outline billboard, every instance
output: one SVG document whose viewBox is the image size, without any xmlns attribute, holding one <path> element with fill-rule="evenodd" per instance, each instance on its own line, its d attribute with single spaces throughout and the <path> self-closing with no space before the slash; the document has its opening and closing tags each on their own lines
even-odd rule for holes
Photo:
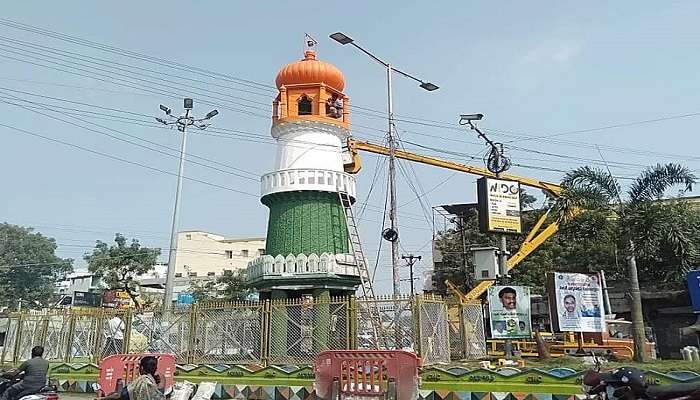
<svg viewBox="0 0 700 400">
<path fill-rule="evenodd" d="M 694 270 L 687 273 L 687 282 L 689 293 L 691 300 L 692 306 L 694 313 L 700 313 L 700 270 Z"/>
<path fill-rule="evenodd" d="M 601 282 L 599 275 L 595 273 L 588 274 L 578 273 L 560 273 L 556 272 L 549 274 L 549 288 L 550 310 L 555 329 L 561 331 L 584 332 L 605 332 L 605 317 L 603 307 L 603 294 Z"/>
<path fill-rule="evenodd" d="M 493 232 L 504 233 L 522 233 L 520 209 L 520 186 L 518 182 L 484 177 L 477 180 L 477 187 L 479 211 L 479 220 L 480 230 L 485 233 Z"/>
<path fill-rule="evenodd" d="M 498 339 L 521 338 L 527 338 L 531 337 L 532 331 L 531 327 L 530 292 L 530 287 L 514 286 L 491 286 L 488 291 L 488 295 L 490 322 L 492 338 Z"/>
<path fill-rule="evenodd" d="M 102 302 L 102 296 L 98 293 L 87 292 L 75 291 L 73 295 L 72 304 L 74 306 L 100 307 Z"/>
<path fill-rule="evenodd" d="M 129 292 L 118 290 L 104 290 L 102 298 L 102 306 L 109 308 L 127 308 L 131 306 L 131 298 L 128 293 Z"/>
</svg>

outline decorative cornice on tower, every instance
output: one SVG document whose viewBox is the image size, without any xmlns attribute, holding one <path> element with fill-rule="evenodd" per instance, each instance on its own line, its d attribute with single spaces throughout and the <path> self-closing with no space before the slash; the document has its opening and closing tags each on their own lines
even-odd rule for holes
<svg viewBox="0 0 700 400">
<path fill-rule="evenodd" d="M 263 175 L 261 179 L 261 196 L 265 196 L 270 194 L 284 192 L 308 191 L 343 192 L 347 193 L 354 203 L 356 196 L 356 182 L 353 175 L 343 172 L 321 169 L 289 169 L 273 172 Z"/>
</svg>

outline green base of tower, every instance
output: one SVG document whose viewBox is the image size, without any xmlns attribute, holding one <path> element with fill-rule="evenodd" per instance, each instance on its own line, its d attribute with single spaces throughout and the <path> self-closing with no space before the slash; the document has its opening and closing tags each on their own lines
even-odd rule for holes
<svg viewBox="0 0 700 400">
<path fill-rule="evenodd" d="M 350 252 L 349 247 L 347 225 L 344 212 L 337 193 L 314 191 L 299 191 L 275 193 L 264 196 L 261 200 L 270 210 L 267 233 L 266 254 L 274 256 L 279 255 L 315 254 L 319 255 L 323 253 L 336 254 L 346 254 Z"/>
</svg>

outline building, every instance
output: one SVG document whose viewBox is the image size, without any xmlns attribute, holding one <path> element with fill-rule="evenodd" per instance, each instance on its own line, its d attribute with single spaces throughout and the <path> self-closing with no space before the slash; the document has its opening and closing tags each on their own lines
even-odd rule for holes
<svg viewBox="0 0 700 400">
<path fill-rule="evenodd" d="M 77 272 L 70 274 L 63 280 L 56 283 L 56 293 L 62 297 L 65 296 L 73 298 L 75 292 L 93 292 L 100 289 L 100 278 L 84 270 L 83 272 Z"/>
<path fill-rule="evenodd" d="M 212 277 L 221 275 L 225 270 L 238 271 L 244 271 L 250 261 L 265 254 L 266 238 L 253 238 L 231 239 L 212 233 L 201 231 L 186 231 L 178 233 L 178 249 L 176 261 L 176 277 Z"/>
<path fill-rule="evenodd" d="M 345 81 L 342 72 L 333 65 L 316 59 L 316 52 L 310 48 L 305 51 L 303 59 L 287 65 L 280 70 L 275 81 L 278 93 L 273 102 L 271 135 L 278 142 L 275 169 L 261 177 L 261 202 L 269 208 L 266 253 L 250 263 L 247 274 L 248 284 L 259 291 L 261 299 L 282 299 L 308 297 L 323 298 L 354 293 L 360 282 L 360 274 L 350 247 L 345 209 L 340 198 L 341 192 L 353 204 L 356 194 L 355 177 L 344 171 L 342 147 L 350 135 L 349 110 L 349 99 L 343 92 Z"/>
</svg>

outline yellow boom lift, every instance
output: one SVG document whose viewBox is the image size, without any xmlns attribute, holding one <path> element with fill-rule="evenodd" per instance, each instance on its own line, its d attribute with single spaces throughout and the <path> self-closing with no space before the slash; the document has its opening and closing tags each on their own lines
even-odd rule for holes
<svg viewBox="0 0 700 400">
<path fill-rule="evenodd" d="M 507 263 L 508 271 L 513 268 L 558 231 L 559 226 L 557 218 L 550 222 L 543 228 L 549 216 L 549 210 L 538 220 L 526 237 L 517 253 L 508 259 Z M 421 155 L 396 149 L 394 153 L 396 158 L 423 164 L 485 177 L 496 178 L 496 175 L 487 169 L 428 156 Z M 587 334 L 585 346 L 588 349 L 600 349 L 613 354 L 622 359 L 631 359 L 633 355 L 633 347 L 631 338 L 613 338 L 607 333 L 600 334 Z M 347 142 L 347 150 L 351 158 L 344 166 L 346 173 L 357 174 L 362 166 L 359 151 L 389 156 L 390 148 L 383 146 L 350 138 Z M 552 198 L 556 199 L 561 196 L 562 188 L 556 184 L 529 177 L 524 177 L 508 174 L 500 174 L 499 179 L 509 180 L 518 182 L 522 185 L 539 189 Z M 471 303 L 478 302 L 480 298 L 494 282 L 489 279 L 481 282 L 468 293 L 464 294 L 452 282 L 446 281 L 447 287 L 464 303 Z M 570 333 L 565 335 L 563 340 L 553 343 L 552 350 L 560 354 L 580 347 L 583 343 L 578 343 L 576 338 Z M 645 347 L 648 353 L 655 354 L 655 344 L 647 342 Z M 610 326 L 618 325 L 623 321 L 607 321 Z M 529 347 L 533 347 L 533 343 L 529 343 Z"/>
<path fill-rule="evenodd" d="M 526 237 L 518 252 L 507 260 L 508 271 L 513 268 L 558 231 L 558 221 L 554 221 L 542 229 L 547 219 L 549 211 L 540 218 Z M 455 162 L 399 150 L 394 152 L 396 158 L 485 177 L 495 178 L 497 176 L 485 168 L 472 166 Z M 388 147 L 374 144 L 350 138 L 347 142 L 347 148 L 351 158 L 350 162 L 345 164 L 345 172 L 355 174 L 361 170 L 361 163 L 359 151 L 363 151 L 387 156 L 391 153 Z M 562 189 L 559 185 L 533 178 L 519 176 L 508 174 L 501 174 L 500 179 L 515 181 L 523 185 L 543 190 L 549 196 L 555 198 L 560 197 Z M 492 285 L 494 281 L 482 281 L 461 299 L 465 302 L 476 302 L 484 292 Z"/>
</svg>

